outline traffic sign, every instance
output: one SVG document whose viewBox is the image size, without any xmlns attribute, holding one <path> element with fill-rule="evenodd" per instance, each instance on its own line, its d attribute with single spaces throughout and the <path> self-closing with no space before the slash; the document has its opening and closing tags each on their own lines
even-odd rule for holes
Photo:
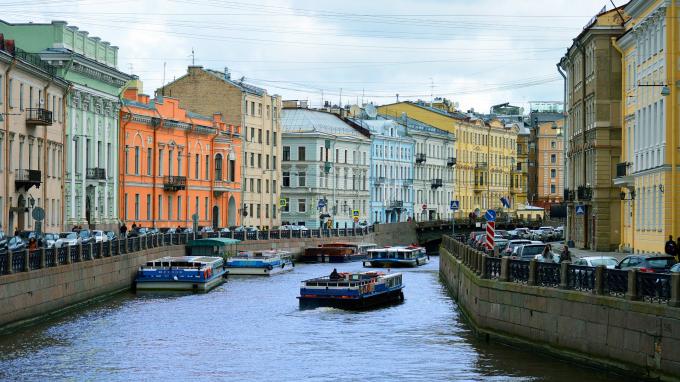
<svg viewBox="0 0 680 382">
<path fill-rule="evenodd" d="M 509 199 L 503 196 L 503 197 L 500 198 L 501 204 L 502 202 L 503 207 L 508 208 L 510 208 L 511 207 Z"/>
<path fill-rule="evenodd" d="M 422 210 L 427 210 L 427 204 L 423 204 L 422 206 Z"/>
<path fill-rule="evenodd" d="M 486 211 L 485 218 L 488 222 L 494 222 L 496 218 L 496 213 L 494 210 L 490 209 Z"/>
<path fill-rule="evenodd" d="M 576 215 L 585 215 L 585 206 L 583 205 L 576 205 L 575 210 Z"/>
<path fill-rule="evenodd" d="M 354 210 L 353 209 L 352 214 L 357 220 L 358 218 L 360 214 L 359 215 L 359 210 Z"/>
<path fill-rule="evenodd" d="M 40 221 L 44 220 L 45 216 L 45 212 L 43 208 L 39 207 L 35 207 L 32 211 L 32 216 L 34 220 Z"/>
<path fill-rule="evenodd" d="M 450 203 L 450 209 L 454 211 L 455 211 L 459 210 L 460 204 L 458 200 L 452 200 Z"/>
<path fill-rule="evenodd" d="M 281 207 L 286 207 L 287 205 L 287 200 L 284 198 L 280 198 L 279 205 Z"/>
<path fill-rule="evenodd" d="M 319 209 L 323 209 L 326 205 L 326 200 L 324 199 L 319 199 L 318 201 L 317 208 Z"/>
<path fill-rule="evenodd" d="M 486 225 L 486 245 L 489 250 L 493 250 L 493 249 L 495 245 L 495 221 L 488 221 Z M 487 212 L 488 215 L 488 210 Z"/>
</svg>

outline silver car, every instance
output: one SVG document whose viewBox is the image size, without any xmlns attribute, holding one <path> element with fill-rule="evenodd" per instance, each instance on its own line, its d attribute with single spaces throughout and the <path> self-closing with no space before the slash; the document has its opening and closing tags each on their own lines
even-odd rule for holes
<svg viewBox="0 0 680 382">
<path fill-rule="evenodd" d="M 76 232 L 61 232 L 59 236 L 55 243 L 55 247 L 58 248 L 65 247 L 73 245 L 77 245 L 81 242 L 81 238 L 79 236 Z"/>
</svg>

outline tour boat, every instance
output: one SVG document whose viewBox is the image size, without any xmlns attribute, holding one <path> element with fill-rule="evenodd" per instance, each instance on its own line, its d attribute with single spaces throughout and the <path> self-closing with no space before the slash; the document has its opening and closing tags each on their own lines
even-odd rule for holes
<svg viewBox="0 0 680 382">
<path fill-rule="evenodd" d="M 264 251 L 241 252 L 237 255 L 227 259 L 226 267 L 231 275 L 271 275 L 293 270 L 294 264 L 290 252 L 274 250 L 266 250 Z"/>
<path fill-rule="evenodd" d="M 429 263 L 429 258 L 424 247 L 412 246 L 398 246 L 396 247 L 389 247 L 369 250 L 367 258 L 363 263 L 364 267 L 386 267 L 390 268 L 395 267 L 415 267 Z"/>
<path fill-rule="evenodd" d="M 306 280 L 302 282 L 299 299 L 300 308 L 311 308 L 324 306 L 348 309 L 361 309 L 404 299 L 401 273 L 385 274 L 381 272 L 351 272 L 349 273 L 338 273 L 323 277 Z"/>
<path fill-rule="evenodd" d="M 182 291 L 195 291 L 206 292 L 222 283 L 225 274 L 224 263 L 222 257 L 194 256 L 181 256 L 179 257 L 164 257 L 148 262 L 138 270 L 135 282 L 137 290 L 159 290 Z"/>
<path fill-rule="evenodd" d="M 313 263 L 317 262 L 322 263 L 337 263 L 354 261 L 363 259 L 366 257 L 368 250 L 378 247 L 374 244 L 366 243 L 325 243 L 317 246 L 306 248 L 301 258 L 302 261 L 308 263 Z"/>
</svg>

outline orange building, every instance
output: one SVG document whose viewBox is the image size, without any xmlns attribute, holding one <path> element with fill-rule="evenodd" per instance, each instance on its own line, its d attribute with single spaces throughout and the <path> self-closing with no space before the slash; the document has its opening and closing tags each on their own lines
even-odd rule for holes
<svg viewBox="0 0 680 382">
<path fill-rule="evenodd" d="M 538 178 L 537 187 L 537 198 L 536 205 L 546 208 L 550 208 L 550 205 L 563 202 L 564 198 L 564 153 L 563 128 L 564 120 L 560 119 L 553 122 L 540 123 L 538 127 L 537 141 L 538 145 L 537 156 L 537 174 Z"/>
<path fill-rule="evenodd" d="M 192 227 L 192 214 L 198 214 L 198 226 L 224 227 L 240 225 L 241 179 L 242 142 L 239 127 L 227 125 L 223 122 L 221 114 L 217 113 L 210 117 L 199 115 L 180 108 L 178 99 L 167 97 L 152 99 L 147 95 L 141 94 L 136 87 L 126 89 L 120 113 L 120 204 L 120 217 L 129 227 L 134 223 L 143 227 Z"/>
</svg>

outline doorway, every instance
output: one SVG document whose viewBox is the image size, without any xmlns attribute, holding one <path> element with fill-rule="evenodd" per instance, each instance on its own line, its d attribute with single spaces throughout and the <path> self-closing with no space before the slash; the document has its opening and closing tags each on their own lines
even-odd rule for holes
<svg viewBox="0 0 680 382">
<path fill-rule="evenodd" d="M 233 196 L 230 196 L 228 204 L 228 226 L 235 226 L 236 224 L 236 207 L 235 200 Z"/>
<path fill-rule="evenodd" d="M 219 227 L 219 207 L 216 205 L 214 205 L 212 211 L 212 226 L 214 230 L 217 230 Z"/>
</svg>

